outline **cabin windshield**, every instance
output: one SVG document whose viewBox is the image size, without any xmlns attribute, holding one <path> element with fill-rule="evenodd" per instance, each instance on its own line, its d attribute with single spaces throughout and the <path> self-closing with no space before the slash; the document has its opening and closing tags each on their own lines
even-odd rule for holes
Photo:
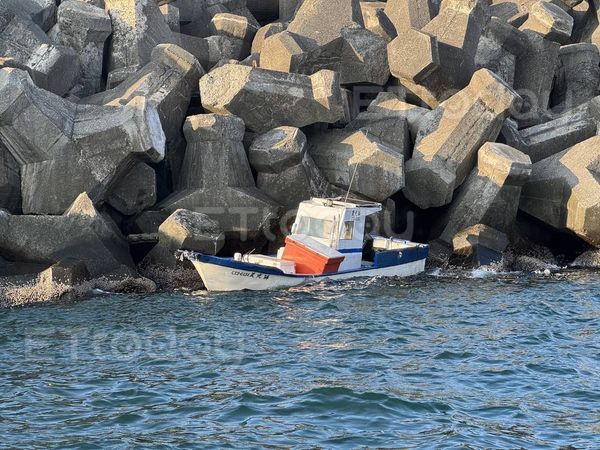
<svg viewBox="0 0 600 450">
<path fill-rule="evenodd" d="M 303 216 L 299 218 L 295 233 L 307 235 L 316 238 L 327 239 L 331 238 L 333 229 L 333 221 L 329 220 Z"/>
</svg>

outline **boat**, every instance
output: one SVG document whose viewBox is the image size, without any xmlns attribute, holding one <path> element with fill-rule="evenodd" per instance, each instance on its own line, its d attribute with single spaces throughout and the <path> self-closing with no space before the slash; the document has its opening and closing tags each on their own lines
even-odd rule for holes
<svg viewBox="0 0 600 450">
<path fill-rule="evenodd" d="M 280 248 L 276 255 L 243 254 L 237 253 L 232 257 L 220 257 L 183 249 L 179 250 L 178 257 L 182 260 L 189 260 L 198 272 L 207 290 L 212 291 L 265 290 L 286 288 L 329 280 L 344 280 L 361 277 L 403 277 L 415 275 L 424 271 L 429 249 L 428 245 L 395 238 L 372 236 L 367 241 L 368 245 L 364 245 L 366 218 L 381 211 L 382 207 L 380 203 L 344 198 L 315 198 L 301 202 L 290 235 L 285 238 L 285 246 Z"/>
</svg>

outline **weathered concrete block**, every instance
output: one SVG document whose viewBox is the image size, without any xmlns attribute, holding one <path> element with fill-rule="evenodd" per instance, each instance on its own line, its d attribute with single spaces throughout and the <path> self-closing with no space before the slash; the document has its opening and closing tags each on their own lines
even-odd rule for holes
<svg viewBox="0 0 600 450">
<path fill-rule="evenodd" d="M 323 174 L 330 183 L 344 190 L 350 189 L 354 193 L 376 201 L 383 201 L 400 190 L 404 187 L 404 173 L 403 150 L 392 146 L 382 141 L 363 128 L 357 131 L 349 130 L 332 130 L 313 137 L 310 142 L 309 153 Z"/>
<path fill-rule="evenodd" d="M 451 243 L 457 233 L 466 228 L 479 224 L 485 225 L 507 234 L 511 233 L 516 216 L 522 187 L 524 183 L 528 181 L 532 171 L 530 158 L 523 153 L 507 145 L 488 142 L 483 145 L 478 153 L 478 165 L 472 172 L 451 206 L 444 220 L 446 224 L 440 239 L 447 243 Z"/>
<path fill-rule="evenodd" d="M 185 144 L 181 130 L 192 96 L 198 89 L 198 82 L 204 71 L 194 56 L 174 44 L 160 44 L 154 48 L 150 62 L 144 67 L 115 88 L 81 100 L 82 103 L 116 106 L 129 103 L 136 96 L 143 95 L 149 104 L 157 109 L 166 138 L 166 154 L 163 178 L 170 180 L 178 179 L 179 171 L 185 148 Z M 150 192 L 148 184 L 143 192 Z"/>
<path fill-rule="evenodd" d="M 434 36 L 412 29 L 398 35 L 388 46 L 388 57 L 391 73 L 396 78 L 416 95 L 429 105 L 437 105 L 438 101 L 434 93 L 421 84 L 432 77 L 440 77 L 440 58 L 437 40 Z M 418 53 L 419 57 L 415 57 Z"/>
<path fill-rule="evenodd" d="M 85 3 L 104 9 L 105 6 L 104 1 L 105 0 L 78 0 Z"/>
<path fill-rule="evenodd" d="M 258 173 L 257 178 L 257 187 L 284 207 L 287 212 L 296 209 L 301 201 L 309 199 L 314 196 L 323 196 L 329 192 L 329 185 L 307 152 L 307 139 L 302 131 L 293 127 L 279 127 L 255 138 L 249 150 L 249 162 Z"/>
<path fill-rule="evenodd" d="M 124 215 L 133 215 L 139 213 L 155 204 L 157 199 L 156 186 L 157 183 L 155 170 L 145 163 L 141 162 L 134 166 L 125 177 L 118 182 L 112 190 L 107 201 L 111 206 Z"/>
<path fill-rule="evenodd" d="M 104 51 L 104 44 L 112 31 L 110 16 L 103 9 L 75 0 L 69 0 L 61 3 L 58 12 L 58 22 L 57 39 L 63 45 L 71 47 L 77 51 L 81 65 L 81 76 L 79 82 L 82 86 L 81 95 L 90 95 L 98 92 L 101 88 Z"/>
<path fill-rule="evenodd" d="M 486 142 L 495 141 L 507 116 L 520 103 L 520 97 L 500 78 L 486 69 L 481 69 L 475 73 L 467 87 L 446 101 L 422 119 L 412 159 L 406 165 L 406 186 L 403 192 L 410 201 L 422 208 L 427 208 L 446 205 L 452 201 L 454 190 L 461 185 L 475 164 L 477 151 Z"/>
<path fill-rule="evenodd" d="M 244 122 L 238 118 L 230 115 L 203 114 L 187 117 L 184 128 L 185 137 L 188 143 L 178 190 L 159 204 L 156 208 L 169 213 L 181 208 L 206 214 L 218 222 L 228 238 L 235 242 L 253 242 L 264 238 L 264 231 L 268 230 L 279 214 L 278 205 L 255 187 L 254 181 L 242 141 L 244 134 Z"/>
<path fill-rule="evenodd" d="M 243 40 L 249 44 L 251 42 L 259 28 L 259 24 L 255 21 L 252 21 L 247 17 L 242 16 L 229 13 L 219 13 L 212 18 L 210 28 L 212 34 L 218 35 L 222 35 Z"/>
<path fill-rule="evenodd" d="M 419 31 L 413 28 L 398 30 L 398 36 L 388 47 L 391 72 L 410 90 L 432 108 L 467 85 L 476 69 L 475 59 L 480 40 L 485 30 L 485 26 L 489 19 L 489 11 L 484 2 L 461 0 L 447 0 L 437 16 L 430 21 Z"/>
<path fill-rule="evenodd" d="M 420 122 L 423 117 L 431 110 L 407 103 L 394 92 L 381 92 L 371 103 L 368 107 L 367 112 L 383 116 L 402 117 L 406 119 L 413 141 L 416 139 Z"/>
<path fill-rule="evenodd" d="M 80 64 L 76 52 L 68 47 L 53 45 L 49 37 L 35 24 L 31 20 L 15 13 L 0 3 L 0 56 L 11 58 L 14 65 L 27 70 L 35 83 L 42 88 L 57 94 L 64 95 L 74 86 L 80 75 Z"/>
<path fill-rule="evenodd" d="M 339 72 L 342 84 L 366 82 L 381 85 L 385 84 L 389 76 L 386 47 L 386 40 L 368 30 L 364 26 L 359 0 L 305 0 L 285 32 L 267 38 L 262 47 L 260 63 L 262 68 L 287 72 L 302 73 L 310 75 L 321 69 L 327 69 Z"/>
<path fill-rule="evenodd" d="M 82 283 L 89 279 L 90 275 L 84 262 L 70 258 L 66 258 L 52 265 L 52 266 L 40 273 L 39 278 L 39 282 L 43 285 L 50 286 L 58 284 L 72 287 Z"/>
<path fill-rule="evenodd" d="M 20 165 L 0 140 L 0 209 L 5 209 L 12 213 L 19 213 L 21 210 L 21 190 Z"/>
<path fill-rule="evenodd" d="M 249 54 L 250 45 L 246 42 L 240 39 L 228 36 L 218 35 L 206 37 L 205 40 L 208 45 L 208 54 L 209 58 L 208 63 L 208 67 L 212 69 L 218 65 L 223 61 L 235 60 L 240 61 L 246 58 Z"/>
<path fill-rule="evenodd" d="M 56 22 L 57 5 L 55 0 L 3 0 L 2 5 L 17 14 L 32 21 L 44 31 L 49 31 Z"/>
<path fill-rule="evenodd" d="M 207 1 L 191 0 L 178 0 L 173 4 L 180 9 L 181 32 L 187 34 L 199 37 L 207 37 L 211 35 L 210 26 L 211 19 L 217 14 L 224 13 L 229 13 L 248 17 L 252 22 L 256 23 L 256 19 L 247 7 L 245 0 L 211 0 Z"/>
<path fill-rule="evenodd" d="M 164 17 L 167 24 L 172 31 L 178 33 L 180 32 L 180 13 L 178 8 L 171 4 L 160 5 L 160 10 Z"/>
<path fill-rule="evenodd" d="M 265 40 L 271 36 L 275 34 L 280 33 L 285 30 L 285 25 L 281 22 L 275 22 L 273 23 L 267 24 L 260 28 L 256 33 L 253 40 L 251 49 L 251 53 L 261 53 Z"/>
<path fill-rule="evenodd" d="M 78 0 L 68 0 L 62 2 L 58 10 L 58 24 L 60 28 L 63 45 L 67 45 L 77 50 L 82 51 L 90 44 L 98 44 L 103 45 L 105 41 L 112 31 L 110 16 L 102 9 Z"/>
<path fill-rule="evenodd" d="M 150 62 L 116 88 L 98 94 L 81 100 L 81 103 L 114 106 L 127 104 L 139 95 L 144 96 L 149 104 L 157 109 L 168 143 L 176 140 L 181 133 L 181 129 L 192 95 L 197 89 L 199 79 L 205 72 L 194 56 L 175 44 L 160 44 L 153 49 Z"/>
<path fill-rule="evenodd" d="M 186 152 L 179 184 L 180 188 L 208 188 L 218 186 L 253 187 L 254 182 L 242 142 L 244 134 L 244 122 L 237 117 L 213 114 L 202 114 L 186 118 L 184 131 L 188 146 Z"/>
<path fill-rule="evenodd" d="M 314 45 L 308 40 L 298 35 L 288 32 L 284 30 L 265 39 L 261 46 L 262 68 L 284 72 L 292 72 L 297 73 L 299 71 L 308 72 L 312 70 L 310 52 L 315 49 Z M 335 48 L 331 51 L 341 52 L 341 39 L 333 42 L 330 46 Z M 317 57 L 322 54 L 321 47 L 316 47 L 315 53 Z"/>
<path fill-rule="evenodd" d="M 388 0 L 385 7 L 385 13 L 399 34 L 403 34 L 410 29 L 414 29 L 419 30 L 426 26 L 439 12 L 439 1 L 425 0 Z"/>
<path fill-rule="evenodd" d="M 300 129 L 293 127 L 278 127 L 255 138 L 248 152 L 249 161 L 253 168 L 259 172 L 264 172 L 277 173 L 289 167 L 299 164 L 303 156 L 306 151 L 307 141 L 306 137 Z"/>
<path fill-rule="evenodd" d="M 522 151 L 529 156 L 534 163 L 560 152 L 597 134 L 598 118 L 592 113 L 591 109 L 594 105 L 590 104 L 568 111 L 555 119 L 535 126 L 518 130 L 515 121 L 508 120 L 503 127 L 503 136 L 508 144 Z"/>
<path fill-rule="evenodd" d="M 588 43 L 575 44 L 562 46 L 559 51 L 559 60 L 551 98 L 551 106 L 553 112 L 565 111 L 580 105 L 598 94 L 600 82 L 600 54 L 596 45 Z"/>
<path fill-rule="evenodd" d="M 527 40 L 527 46 L 524 52 L 519 55 L 516 62 L 513 88 L 523 97 L 523 104 L 521 112 L 514 115 L 520 123 L 526 124 L 532 121 L 536 123 L 541 115 L 547 110 L 553 83 L 554 76 L 558 62 L 559 44 L 545 39 L 530 29 L 523 32 Z"/>
<path fill-rule="evenodd" d="M 325 45 L 339 38 L 339 34 L 342 29 L 349 26 L 364 26 L 359 0 L 304 0 L 290 23 L 288 27 L 288 31 L 313 40 L 320 46 Z"/>
<path fill-rule="evenodd" d="M 334 72 L 322 70 L 309 77 L 298 74 L 288 74 L 240 65 L 226 64 L 205 75 L 200 81 L 200 88 L 202 104 L 208 111 L 223 114 L 233 114 L 241 118 L 249 129 L 256 132 L 264 132 L 283 125 L 301 127 L 318 122 L 334 123 L 345 118 L 344 105 L 338 77 Z"/>
<path fill-rule="evenodd" d="M 502 259 L 502 255 L 508 246 L 509 240 L 506 234 L 486 225 L 480 224 L 476 224 L 457 233 L 452 240 L 452 248 L 454 256 L 450 261 L 454 264 L 458 263 L 462 265 L 476 267 L 500 263 Z"/>
<path fill-rule="evenodd" d="M 180 249 L 196 251 L 213 255 L 217 254 L 224 245 L 225 236 L 217 222 L 211 219 L 207 215 L 183 209 L 178 209 L 165 220 L 159 227 L 159 242 L 143 260 L 143 264 L 163 266 L 169 268 L 175 267 L 177 263 L 175 253 Z"/>
<path fill-rule="evenodd" d="M 500 19 L 492 17 L 487 25 L 485 32 L 480 38 L 475 59 L 475 63 L 478 68 L 485 68 L 497 74 L 510 85 L 514 84 L 516 66 L 518 57 L 528 50 L 528 41 L 525 35 L 517 29 Z"/>
<path fill-rule="evenodd" d="M 174 32 L 174 35 L 178 45 L 185 50 L 194 56 L 205 70 L 210 70 L 213 66 L 213 60 L 218 57 L 213 54 L 211 61 L 211 48 L 207 39 Z M 215 52 L 213 47 L 213 53 Z"/>
<path fill-rule="evenodd" d="M 586 25 L 582 31 L 582 40 L 588 41 L 600 47 L 600 4 L 594 3 L 589 5 L 588 9 L 589 15 L 588 14 L 589 21 Z"/>
<path fill-rule="evenodd" d="M 301 161 L 299 164 L 288 167 L 277 173 L 259 172 L 257 176 L 257 187 L 263 192 L 278 203 L 283 206 L 284 212 L 289 213 L 296 210 L 300 202 L 307 200 L 313 197 L 331 197 L 336 190 L 330 185 L 322 174 L 312 158 L 308 153 L 304 153 Z"/>
<path fill-rule="evenodd" d="M 527 19 L 520 28 L 522 30 L 530 30 L 537 33 L 546 39 L 562 44 L 566 44 L 570 40 L 574 22 L 573 18 L 561 7 L 546 0 L 541 0 L 531 5 Z"/>
<path fill-rule="evenodd" d="M 388 42 L 394 39 L 397 35 L 395 26 L 385 12 L 386 3 L 379 1 L 361 1 L 360 4 L 366 29 L 383 38 Z"/>
<path fill-rule="evenodd" d="M 261 68 L 286 72 L 303 73 L 309 75 L 320 69 L 329 69 L 340 73 L 342 84 L 348 84 L 366 82 L 379 85 L 384 85 L 390 75 L 387 60 L 386 43 L 384 39 L 361 27 L 348 27 L 340 30 L 340 38 L 320 46 L 315 46 L 312 40 L 303 36 L 287 31 L 274 35 L 265 40 L 261 52 Z"/>
<path fill-rule="evenodd" d="M 0 219 L 0 251 L 8 258 L 18 261 L 54 264 L 66 258 L 74 259 L 83 262 L 92 277 L 97 277 L 114 271 L 116 267 L 124 266 L 133 271 L 134 266 L 130 256 L 127 242 L 119 232 L 115 224 L 108 221 L 96 211 L 89 197 L 84 193 L 78 197 L 70 208 L 62 216 L 28 215 L 17 216 L 4 214 Z"/>
<path fill-rule="evenodd" d="M 288 21 L 293 18 L 298 7 L 302 2 L 302 0 L 279 0 L 279 21 Z"/>
<path fill-rule="evenodd" d="M 521 198 L 520 209 L 557 229 L 568 229 L 595 247 L 600 247 L 600 137 L 595 136 L 566 150 L 535 163 L 530 181 L 524 186 Z"/>
<path fill-rule="evenodd" d="M 96 204 L 104 201 L 111 188 L 117 180 L 124 176 L 135 161 L 141 159 L 158 163 L 164 156 L 165 139 L 156 109 L 149 105 L 141 96 L 129 102 L 128 106 L 111 107 L 88 105 L 77 105 L 35 86 L 26 72 L 16 69 L 1 69 L 0 77 L 0 133 L 9 150 L 21 166 L 23 209 L 24 213 L 59 214 L 82 192 L 87 192 Z"/>
<path fill-rule="evenodd" d="M 491 14 L 514 27 L 518 28 L 527 20 L 530 7 L 538 0 L 520 0 L 518 3 L 511 0 L 492 0 L 490 6 Z"/>
<path fill-rule="evenodd" d="M 430 110 L 403 102 L 398 96 L 391 92 L 381 92 L 369 106 L 367 110 L 360 113 L 346 126 L 346 130 L 357 130 L 362 129 L 383 141 L 401 150 L 406 162 L 412 155 L 412 144 L 417 135 L 419 121 Z"/>
<path fill-rule="evenodd" d="M 410 158 L 412 148 L 407 119 L 401 115 L 385 115 L 366 111 L 361 113 L 352 121 L 346 126 L 346 130 L 362 130 L 369 135 L 377 138 L 383 142 L 399 150 L 406 161 Z"/>
<path fill-rule="evenodd" d="M 369 30 L 358 27 L 348 27 L 343 29 L 341 33 L 343 41 L 342 47 L 341 58 L 339 66 L 334 64 L 331 68 L 340 72 L 341 79 L 341 83 L 346 84 L 352 84 L 365 82 L 377 85 L 384 85 L 389 78 L 390 74 L 387 53 L 387 41 Z"/>
<path fill-rule="evenodd" d="M 280 206 L 256 187 L 239 187 L 217 186 L 205 188 L 178 190 L 156 206 L 161 210 L 167 212 L 172 212 L 181 208 L 205 214 L 218 223 L 225 234 L 227 247 L 230 251 L 249 250 L 263 245 L 266 241 L 269 231 L 276 222 L 280 214 Z"/>
<path fill-rule="evenodd" d="M 150 61 L 152 51 L 157 44 L 166 43 L 177 43 L 175 38 L 155 0 L 105 0 L 105 8 L 111 18 L 113 31 L 109 46 L 108 70 L 110 79 L 109 87 L 114 87 L 130 75 L 138 70 Z"/>
</svg>

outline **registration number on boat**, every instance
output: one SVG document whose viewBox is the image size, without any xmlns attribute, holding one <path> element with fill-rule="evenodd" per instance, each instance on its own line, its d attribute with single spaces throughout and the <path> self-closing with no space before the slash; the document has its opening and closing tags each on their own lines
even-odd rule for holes
<svg viewBox="0 0 600 450">
<path fill-rule="evenodd" d="M 233 271 L 231 271 L 231 275 L 235 276 L 239 276 L 252 278 L 261 279 L 269 279 L 271 275 L 253 272 Z"/>
</svg>

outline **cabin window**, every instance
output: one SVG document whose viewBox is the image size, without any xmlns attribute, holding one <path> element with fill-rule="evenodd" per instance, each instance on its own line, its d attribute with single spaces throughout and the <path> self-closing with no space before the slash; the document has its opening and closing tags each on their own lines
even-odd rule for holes
<svg viewBox="0 0 600 450">
<path fill-rule="evenodd" d="M 344 240 L 352 240 L 353 238 L 354 225 L 354 221 L 345 221 L 344 223 L 344 227 L 343 227 L 341 239 Z"/>
<path fill-rule="evenodd" d="M 300 217 L 298 224 L 296 228 L 295 233 L 302 234 L 317 238 L 328 239 L 331 237 L 333 229 L 333 220 L 328 220 L 309 217 Z"/>
</svg>

